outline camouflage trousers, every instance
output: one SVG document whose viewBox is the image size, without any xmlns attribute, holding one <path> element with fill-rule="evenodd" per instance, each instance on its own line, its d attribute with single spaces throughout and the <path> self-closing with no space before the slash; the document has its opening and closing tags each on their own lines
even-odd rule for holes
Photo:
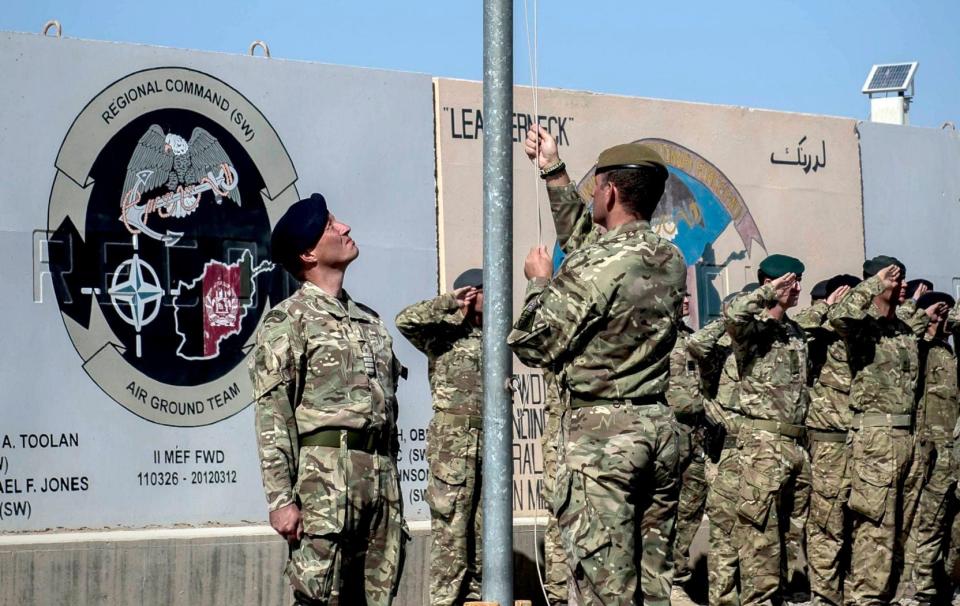
<svg viewBox="0 0 960 606">
<path fill-rule="evenodd" d="M 954 492 L 957 482 L 957 468 L 950 441 L 945 440 L 926 443 L 914 452 L 915 459 L 922 459 L 921 464 L 926 473 L 917 501 L 917 507 L 910 524 L 905 550 L 904 577 L 913 581 L 916 592 L 914 598 L 924 603 L 949 601 L 952 595 L 946 569 L 946 558 L 945 549 L 949 543 L 947 535 L 950 524 L 949 516 L 954 510 Z"/>
<path fill-rule="evenodd" d="M 739 477 L 738 452 L 734 445 L 724 446 L 714 470 L 710 470 L 710 480 L 706 503 L 706 511 L 709 522 L 709 532 L 710 548 L 707 560 L 709 584 L 709 606 L 739 606 L 739 555 L 737 547 L 733 540 L 732 533 L 736 520 L 736 508 L 739 489 Z M 728 436 L 728 443 L 736 439 Z"/>
<path fill-rule="evenodd" d="M 544 588 L 551 606 L 565 606 L 568 601 L 568 568 L 557 518 L 549 511 L 544 536 Z M 543 497 L 548 504 L 552 502 L 555 488 L 558 460 L 558 445 L 561 438 L 561 412 L 555 409 L 558 403 L 551 406 L 549 402 L 544 411 L 544 431 L 542 439 L 543 477 Z"/>
<path fill-rule="evenodd" d="M 451 606 L 467 600 L 480 600 L 482 559 L 481 555 L 482 535 L 481 478 L 482 454 L 482 428 L 469 428 L 469 417 L 437 411 L 428 426 L 427 441 L 427 457 L 429 464 L 427 500 L 431 513 L 430 584 L 430 606 Z"/>
<path fill-rule="evenodd" d="M 625 606 L 637 604 L 669 605 L 673 573 L 672 551 L 679 486 L 679 430 L 672 412 L 665 404 L 623 405 L 601 405 L 570 410 L 563 465 L 559 471 L 553 505 L 557 516 L 572 578 L 570 601 L 583 606 Z"/>
<path fill-rule="evenodd" d="M 812 604 L 839 606 L 843 605 L 843 586 L 849 558 L 849 527 L 845 509 L 850 488 L 846 471 L 849 454 L 849 444 L 845 441 L 827 441 L 813 437 L 810 441 L 810 448 L 812 475 L 812 488 L 808 518 L 806 524 L 806 548 Z"/>
<path fill-rule="evenodd" d="M 904 514 L 904 489 L 907 484 L 912 461 L 913 437 L 907 429 L 884 427 L 864 427 L 852 432 L 848 475 L 851 484 L 848 509 L 851 520 L 851 540 L 850 567 L 844 583 L 844 600 L 846 604 L 861 606 L 887 604 L 892 600 L 903 559 L 902 552 L 901 522 Z"/>
<path fill-rule="evenodd" d="M 783 547 L 797 534 L 796 521 L 804 521 L 809 506 L 811 477 L 809 457 L 806 450 L 794 439 L 744 424 L 738 435 L 738 458 L 739 487 L 737 503 L 737 518 L 733 530 L 734 540 L 738 549 L 741 572 L 741 601 L 742 605 L 781 603 L 791 557 Z"/>
<path fill-rule="evenodd" d="M 305 446 L 300 449 L 296 490 L 302 511 L 304 536 L 298 544 L 291 546 L 286 572 L 298 603 L 319 606 L 390 606 L 398 587 L 408 533 L 403 519 L 401 494 L 396 466 L 391 457 L 340 448 Z"/>
<path fill-rule="evenodd" d="M 703 519 L 707 494 L 707 485 L 705 476 L 706 462 L 703 427 L 680 423 L 682 452 L 681 463 L 681 486 L 679 497 L 675 539 L 673 556 L 675 568 L 673 583 L 677 585 L 689 582 L 693 574 L 689 561 L 691 545 Z"/>
</svg>

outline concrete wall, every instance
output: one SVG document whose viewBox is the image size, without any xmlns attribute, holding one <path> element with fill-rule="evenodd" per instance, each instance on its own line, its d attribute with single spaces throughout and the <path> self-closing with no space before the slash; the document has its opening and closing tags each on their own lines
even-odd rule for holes
<svg viewBox="0 0 960 606">
<path fill-rule="evenodd" d="M 956 297 L 960 292 L 960 241 L 956 234 L 960 223 L 960 133 L 952 129 L 927 129 L 868 123 L 858 124 L 860 140 L 863 186 L 865 243 L 867 257 L 883 254 L 896 256 L 907 265 L 907 279 L 924 277 L 931 280 L 937 290 L 948 292 Z"/>
<path fill-rule="evenodd" d="M 237 524 L 266 520 L 266 504 L 259 475 L 247 359 L 255 327 L 268 308 L 289 294 L 289 283 L 267 257 L 270 228 L 292 201 L 317 190 L 325 195 L 332 212 L 349 225 L 361 252 L 344 283 L 353 297 L 379 311 L 393 332 L 392 319 L 405 304 L 436 294 L 436 234 L 431 80 L 429 76 L 135 45 L 0 33 L 0 74 L 17 85 L 0 88 L 0 163 L 5 169 L 0 185 L 0 315 L 18 319 L 5 327 L 0 358 L 0 409 L 0 532 L 69 528 L 115 528 L 183 524 Z M 159 233 L 178 231 L 185 235 L 173 244 L 130 230 L 121 206 L 143 137 L 153 127 L 191 142 L 198 127 L 212 134 L 236 173 L 240 197 L 216 202 L 208 191 L 185 217 L 147 214 L 146 228 Z M 394 349 L 411 373 L 398 389 L 403 447 L 403 490 L 410 519 L 427 519 L 424 466 L 420 453 L 431 408 L 425 358 L 394 331 Z M 237 333 L 219 340 L 210 352 L 200 317 L 199 280 L 213 264 L 240 266 L 243 253 L 253 256 L 236 296 L 246 301 Z M 131 305 L 111 292 L 135 257 L 161 297 L 144 305 L 140 326 L 131 324 Z M 150 199 L 170 189 L 162 184 L 141 194 Z M 203 403 L 191 409 L 164 405 L 172 401 Z"/>
<path fill-rule="evenodd" d="M 235 527 L 63 533 L 36 535 L 0 536 L 0 606 L 24 606 L 62 604 L 76 606 L 139 605 L 187 606 L 204 605 L 257 606 L 292 603 L 292 596 L 282 571 L 286 555 L 286 545 L 269 527 Z M 429 524 L 414 522 L 396 606 L 426 606 L 429 602 L 428 568 Z M 531 600 L 535 606 L 544 604 L 533 561 L 535 540 L 542 544 L 543 528 L 527 523 L 514 527 L 516 597 Z"/>
</svg>

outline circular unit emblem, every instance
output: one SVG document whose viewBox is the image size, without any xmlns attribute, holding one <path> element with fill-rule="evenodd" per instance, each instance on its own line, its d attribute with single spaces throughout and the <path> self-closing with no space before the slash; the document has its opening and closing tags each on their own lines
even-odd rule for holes
<svg viewBox="0 0 960 606">
<path fill-rule="evenodd" d="M 187 68 L 157 68 L 134 73 L 110 85 L 88 104 L 71 127 L 60 150 L 48 214 L 48 251 L 54 288 L 65 326 L 89 376 L 115 401 L 144 419 L 164 425 L 196 426 L 212 424 L 237 413 L 252 401 L 244 361 L 251 348 L 254 332 L 281 275 L 269 258 L 270 218 L 297 199 L 295 170 L 280 140 L 264 116 L 238 92 L 217 78 Z"/>
</svg>

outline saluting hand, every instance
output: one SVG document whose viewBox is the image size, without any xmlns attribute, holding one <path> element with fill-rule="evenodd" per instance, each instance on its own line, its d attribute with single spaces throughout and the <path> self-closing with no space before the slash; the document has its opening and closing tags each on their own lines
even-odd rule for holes
<svg viewBox="0 0 960 606">
<path fill-rule="evenodd" d="M 901 275 L 900 268 L 896 265 L 891 265 L 882 269 L 877 273 L 885 290 L 896 287 L 900 281 Z"/>
<path fill-rule="evenodd" d="M 949 308 L 947 304 L 943 302 L 938 302 L 926 308 L 925 312 L 930 319 L 935 322 L 946 318 L 949 312 Z"/>
<path fill-rule="evenodd" d="M 300 540 L 303 534 L 303 528 L 302 515 L 299 507 L 294 503 L 293 503 L 270 512 L 269 519 L 271 526 L 289 543 L 295 543 Z"/>
<path fill-rule="evenodd" d="M 843 285 L 839 287 L 828 296 L 826 301 L 828 305 L 832 305 L 839 301 L 852 289 L 847 285 Z"/>
<path fill-rule="evenodd" d="M 472 286 L 466 286 L 452 291 L 458 306 L 465 314 L 470 309 L 477 297 L 478 290 Z"/>
<path fill-rule="evenodd" d="M 929 291 L 929 289 L 926 284 L 920 282 L 917 287 L 911 298 L 915 301 L 915 302 L 919 300 L 922 295 Z"/>
<path fill-rule="evenodd" d="M 783 275 L 778 278 L 774 279 L 771 283 L 775 290 L 777 298 L 782 298 L 790 293 L 797 281 L 797 277 L 796 274 L 791 272 Z"/>
<path fill-rule="evenodd" d="M 524 263 L 524 274 L 527 279 L 542 278 L 550 279 L 552 275 L 553 265 L 552 257 L 547 251 L 545 246 L 540 245 L 531 249 Z"/>
<path fill-rule="evenodd" d="M 540 125 L 536 125 L 528 129 L 526 138 L 524 142 L 524 150 L 527 156 L 541 169 L 556 164 L 559 159 L 558 151 L 556 141 L 552 135 Z M 539 151 L 538 148 L 538 138 L 539 140 Z"/>
</svg>

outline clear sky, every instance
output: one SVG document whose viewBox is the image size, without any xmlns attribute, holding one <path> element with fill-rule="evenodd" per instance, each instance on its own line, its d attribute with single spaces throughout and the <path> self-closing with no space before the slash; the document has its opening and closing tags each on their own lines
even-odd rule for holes
<svg viewBox="0 0 960 606">
<path fill-rule="evenodd" d="M 869 101 L 859 92 L 872 63 L 920 61 L 911 124 L 938 128 L 946 120 L 960 123 L 960 0 L 853 0 L 757 1 L 675 0 L 667 3 L 644 0 L 538 1 L 539 86 L 638 96 L 738 105 L 867 119 Z M 60 19 L 66 36 L 238 53 L 244 53 L 253 39 L 266 39 L 274 57 L 420 72 L 438 76 L 480 80 L 482 76 L 482 0 L 374 0 L 167 0 L 162 2 L 89 0 L 0 0 L 0 30 L 37 32 L 47 19 Z M 524 20 L 524 1 L 515 1 L 515 81 L 527 85 L 531 80 Z M 534 0 L 526 0 L 532 22 Z"/>
</svg>

